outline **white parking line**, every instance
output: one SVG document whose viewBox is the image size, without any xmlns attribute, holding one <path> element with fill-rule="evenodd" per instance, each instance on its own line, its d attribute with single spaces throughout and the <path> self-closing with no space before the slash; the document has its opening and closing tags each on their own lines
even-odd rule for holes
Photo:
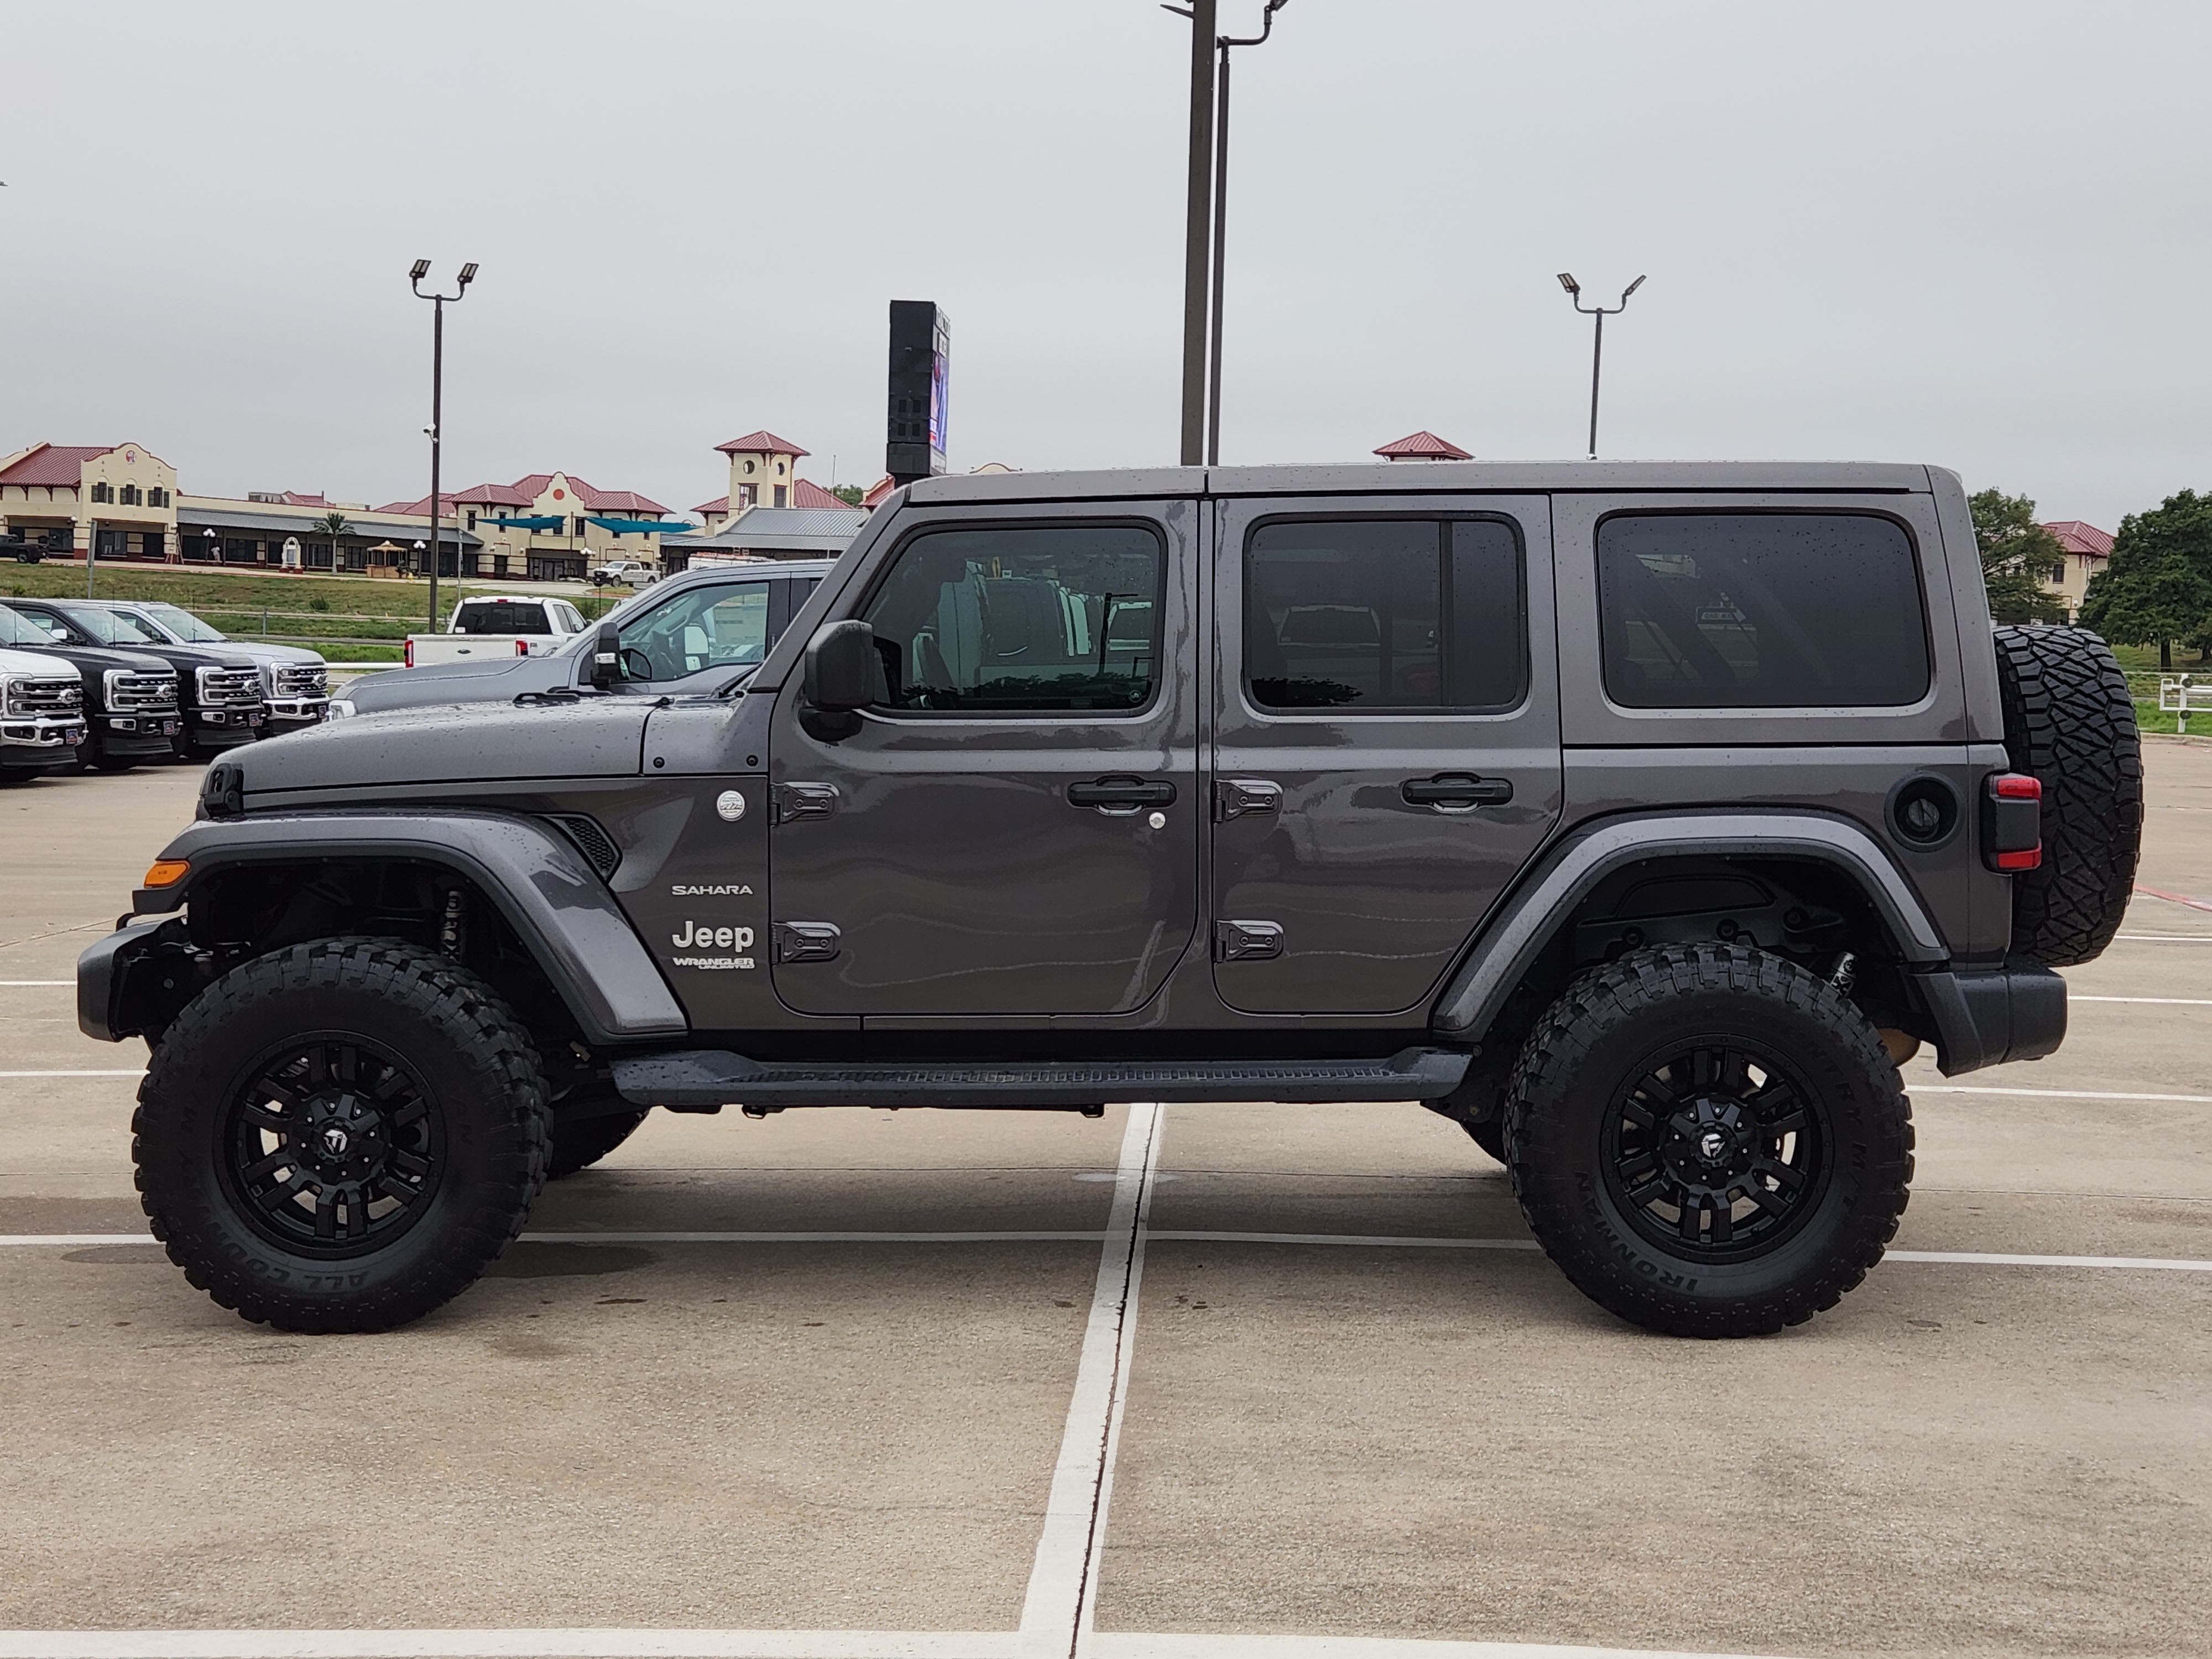
<svg viewBox="0 0 2212 1659">
<path fill-rule="evenodd" d="M 1439 1236 L 1382 1236 L 1144 1228 L 1138 1239 L 1126 1218 L 1120 1225 L 1100 1231 L 926 1232 L 647 1232 L 524 1233 L 522 1243 L 590 1244 L 693 1243 L 720 1244 L 1105 1243 L 1109 1246 L 1102 1271 L 1122 1255 L 1111 1246 L 1135 1243 L 1133 1256 L 1140 1268 L 1144 1243 L 1209 1243 L 1231 1245 L 1532 1252 L 1540 1248 L 1531 1239 Z M 1884 1260 L 1927 1264 L 1983 1265 L 2143 1271 L 2212 1272 L 2212 1260 L 1905 1250 L 1892 1249 Z M 0 1247 L 76 1248 L 153 1243 L 149 1233 L 85 1233 L 0 1236 Z M 1117 1320 L 1115 1369 L 1126 1381 L 1136 1284 L 1133 1275 L 1112 1306 Z M 1101 1410 L 1119 1411 L 1120 1387 L 1111 1391 L 1109 1407 L 1098 1407 L 1096 1376 L 1082 1416 L 1085 1425 Z M 1092 1332 L 1087 1330 L 1085 1357 L 1078 1370 L 1093 1363 Z M 1138 1200 L 1148 1211 L 1152 1186 L 1145 1181 Z M 1078 1413 L 1072 1406 L 1067 1434 L 1076 1434 Z M 1094 1296 L 1093 1325 L 1104 1317 Z M 1102 1445 L 1111 1434 L 1109 1423 L 1098 1431 Z M 1064 1435 L 1063 1462 L 1072 1455 L 1071 1443 Z M 1095 1455 L 1083 1468 L 1097 1469 Z M 1088 1427 L 1076 1439 L 1087 1443 Z"/>
<path fill-rule="evenodd" d="M 2116 939 L 2135 942 L 2183 942 L 2212 944 L 2212 934 L 2197 934 L 2178 935 L 2118 933 L 2113 936 Z"/>
<path fill-rule="evenodd" d="M 1066 1659 L 1072 1650 L 1058 1640 L 1015 1633 L 632 1628 L 520 1629 L 469 1630 L 255 1630 L 0 1632 L 0 1659 Z M 1737 1656 L 1521 1643 L 1365 1638 L 1150 1633 L 1087 1633 L 1073 1650 L 1079 1659 L 1742 1659 Z"/>
<path fill-rule="evenodd" d="M 145 1067 L 129 1069 L 65 1069 L 0 1070 L 0 1079 L 112 1078 L 143 1078 Z"/>
<path fill-rule="evenodd" d="M 73 987 L 76 981 L 70 980 L 0 980 L 0 988 L 52 988 Z"/>
<path fill-rule="evenodd" d="M 2194 999 L 2154 997 L 2128 997 L 2069 993 L 2069 1002 L 2118 1003 L 2212 1006 L 2212 999 Z"/>
<path fill-rule="evenodd" d="M 1065 1653 L 1073 1650 L 1089 1595 L 1103 1514 L 1103 1486 L 1139 1283 L 1149 1182 L 1158 1158 L 1160 1108 L 1143 1103 L 1129 1109 L 1102 1255 L 1073 1389 L 1020 1618 L 1020 1632 Z"/>
<path fill-rule="evenodd" d="M 1996 1086 L 1908 1084 L 1907 1091 L 1911 1094 L 1945 1094 L 2148 1103 L 2212 1103 L 2212 1095 L 2067 1090 Z"/>
</svg>

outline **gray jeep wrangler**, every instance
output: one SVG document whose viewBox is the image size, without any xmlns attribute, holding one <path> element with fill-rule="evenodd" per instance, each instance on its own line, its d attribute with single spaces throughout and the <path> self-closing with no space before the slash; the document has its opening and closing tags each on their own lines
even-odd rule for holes
<svg viewBox="0 0 2212 1659">
<path fill-rule="evenodd" d="M 2073 629 L 1992 629 L 1959 479 L 1920 465 L 1468 465 L 1019 474 L 922 482 L 889 499 L 750 678 L 702 696 L 618 696 L 619 641 L 599 640 L 588 682 L 556 694 L 361 718 L 257 745 L 206 773 L 199 820 L 166 848 L 122 926 L 81 960 L 80 1022 L 94 1036 L 149 1042 L 134 1151 L 152 1229 L 193 1284 L 247 1317 L 304 1331 L 373 1330 L 413 1320 L 466 1289 L 518 1233 L 542 1184 L 603 1157 L 649 1112 L 855 1105 L 1100 1110 L 1110 1102 L 1425 1102 L 1504 1162 L 1534 1237 L 1578 1288 L 1650 1329 L 1709 1336 L 1771 1332 L 1832 1305 L 1879 1261 L 1906 1203 L 1913 1135 L 1899 1067 L 1924 1042 L 1948 1074 L 2051 1053 L 2065 1030 L 2063 966 L 2097 956 L 2128 902 L 2141 823 L 2140 752 L 2127 686 L 2101 641 Z"/>
</svg>

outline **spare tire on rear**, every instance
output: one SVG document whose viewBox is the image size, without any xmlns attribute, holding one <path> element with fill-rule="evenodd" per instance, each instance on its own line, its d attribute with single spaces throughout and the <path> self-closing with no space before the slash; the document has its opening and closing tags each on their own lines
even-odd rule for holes
<svg viewBox="0 0 2212 1659">
<path fill-rule="evenodd" d="M 2040 867 L 2014 875 L 2012 953 L 2053 968 L 2087 963 L 2100 955 L 2117 932 L 2130 901 L 2137 863 L 2143 807 L 2140 738 L 2128 684 L 2108 645 L 2095 633 L 2068 626 L 2001 626 L 1994 629 L 2005 743 L 2012 769 L 2037 777 L 2042 786 Z"/>
</svg>

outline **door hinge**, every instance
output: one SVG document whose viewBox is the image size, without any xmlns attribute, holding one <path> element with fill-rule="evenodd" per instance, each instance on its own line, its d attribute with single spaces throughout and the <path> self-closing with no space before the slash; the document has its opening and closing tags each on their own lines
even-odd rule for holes
<svg viewBox="0 0 2212 1659">
<path fill-rule="evenodd" d="M 1285 933 L 1281 925 L 1272 921 L 1249 920 L 1224 920 L 1215 923 L 1214 954 L 1217 963 L 1267 959 L 1280 957 Z"/>
<path fill-rule="evenodd" d="M 1214 816 L 1217 822 L 1226 822 L 1245 815 L 1279 811 L 1282 798 L 1281 786 L 1273 781 L 1256 778 L 1217 779 L 1214 787 Z"/>
<path fill-rule="evenodd" d="M 776 922 L 774 926 L 775 959 L 778 963 L 834 961 L 840 953 L 841 934 L 837 927 L 824 921 Z"/>
<path fill-rule="evenodd" d="M 771 792 L 773 821 L 779 825 L 803 819 L 830 817 L 836 809 L 840 794 L 835 784 L 819 782 L 793 782 L 775 784 Z"/>
</svg>

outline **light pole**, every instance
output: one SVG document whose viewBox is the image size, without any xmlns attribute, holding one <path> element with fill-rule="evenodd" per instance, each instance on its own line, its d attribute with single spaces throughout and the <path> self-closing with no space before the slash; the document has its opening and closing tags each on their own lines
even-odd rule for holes
<svg viewBox="0 0 2212 1659">
<path fill-rule="evenodd" d="M 1597 428 L 1603 321 L 1607 315 L 1616 315 L 1624 311 L 1629 298 L 1646 281 L 1646 276 L 1639 275 L 1623 292 L 1616 307 L 1587 307 L 1582 303 L 1580 285 L 1571 273 L 1560 272 L 1558 280 L 1570 295 L 1578 313 L 1592 315 L 1595 319 L 1595 329 L 1589 447 L 1589 459 L 1595 459 L 1597 450 Z"/>
<path fill-rule="evenodd" d="M 1188 167 L 1187 193 L 1185 297 L 1180 464 L 1190 467 L 1202 463 L 1206 422 L 1208 232 L 1212 220 L 1211 205 L 1214 52 L 1218 0 L 1192 0 L 1188 9 L 1164 3 L 1163 9 L 1189 18 L 1192 23 Z"/>
<path fill-rule="evenodd" d="M 434 301 L 434 348 L 432 423 L 426 430 L 431 440 L 431 489 L 428 504 L 431 526 L 429 562 L 429 629 L 434 632 L 438 625 L 438 582 L 442 546 L 441 487 L 442 366 L 442 313 L 445 302 L 459 302 L 477 271 L 477 263 L 465 263 L 459 272 L 457 292 L 452 295 L 422 293 L 419 284 L 429 271 L 430 261 L 418 258 L 410 268 L 410 289 L 418 297 Z M 459 569 L 457 536 L 457 577 Z"/>
<path fill-rule="evenodd" d="M 1263 11 L 1261 34 L 1249 38 L 1218 37 L 1217 110 L 1215 123 L 1216 152 L 1213 177 L 1213 240 L 1212 263 L 1212 310 L 1208 385 L 1210 388 L 1207 438 L 1207 465 L 1218 465 L 1222 397 L 1223 315 L 1225 268 L 1225 223 L 1228 173 L 1231 47 L 1263 44 L 1270 38 L 1275 15 L 1289 0 L 1267 0 Z"/>
</svg>

